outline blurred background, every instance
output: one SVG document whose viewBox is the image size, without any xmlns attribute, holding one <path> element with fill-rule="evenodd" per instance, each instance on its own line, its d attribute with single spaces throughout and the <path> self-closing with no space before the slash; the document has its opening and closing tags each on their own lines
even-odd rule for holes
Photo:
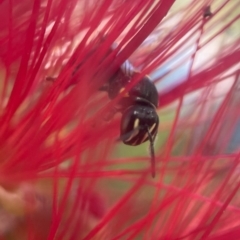
<svg viewBox="0 0 240 240">
<path fill-rule="evenodd" d="M 160 105 L 158 111 L 160 125 L 155 145 L 157 175 L 155 179 L 151 179 L 150 164 L 149 142 L 136 146 L 127 146 L 117 140 L 119 116 L 113 123 L 98 129 L 87 128 L 93 123 L 80 116 L 87 112 L 94 113 L 108 100 L 106 95 L 100 93 L 95 97 L 84 99 L 81 95 L 88 94 L 87 90 L 79 93 L 83 84 L 63 93 L 59 89 L 63 85 L 45 81 L 47 76 L 61 78 L 67 71 L 68 62 L 78 48 L 87 49 L 88 45 L 80 45 L 84 38 L 90 39 L 87 28 L 79 26 L 79 19 L 84 19 L 101 13 L 94 0 L 90 1 L 71 1 L 66 9 L 74 8 L 68 19 L 59 20 L 62 32 L 56 34 L 55 44 L 34 45 L 33 53 L 28 53 L 18 45 L 25 34 L 24 25 L 26 18 L 28 23 L 32 12 L 24 8 L 28 3 L 13 1 L 0 1 L 0 6 L 9 3 L 8 11 L 13 15 L 19 13 L 17 25 L 21 35 L 16 34 L 14 40 L 9 40 L 15 30 L 11 17 L 6 17 L 6 26 L 2 23 L 0 79 L 1 100 L 1 142 L 11 143 L 7 148 L 3 143 L 0 148 L 1 170 L 2 174 L 0 192 L 0 239 L 85 239 L 149 239 L 213 239 L 229 229 L 240 226 L 238 218 L 240 210 L 239 193 L 235 189 L 239 181 L 239 169 L 238 164 L 240 141 L 240 75 L 240 58 L 239 54 L 240 40 L 240 1 L 215 0 L 211 1 L 195 0 L 175 1 L 167 15 L 154 30 L 128 58 L 135 68 L 149 75 L 159 91 Z M 36 54 L 37 45 L 41 50 L 51 46 L 46 53 L 46 61 L 41 65 L 34 79 L 33 56 L 27 63 L 32 67 L 26 75 L 33 82 L 25 99 L 20 97 L 17 101 L 23 100 L 10 122 L 7 113 L 12 113 L 13 105 L 9 104 L 10 95 L 16 85 L 21 86 L 16 72 L 24 71 L 24 64 L 21 65 L 22 56 Z M 38 113 L 33 117 L 31 110 L 40 106 L 40 101 L 47 93 L 48 88 L 52 91 L 41 111 L 50 113 L 41 118 Z M 94 25 L 93 43 L 89 41 L 94 47 L 94 41 L 108 23 L 108 16 Z M 122 33 L 117 33 L 116 43 L 121 45 L 134 21 L 129 19 L 129 23 Z M 41 13 L 46 11 L 46 6 L 50 1 L 40 1 L 39 13 L 40 25 L 44 23 Z M 49 36 L 55 21 L 51 21 L 46 27 L 43 35 Z M 124 1 L 112 1 L 115 7 L 124 6 Z M 41 39 L 40 30 L 32 35 L 34 40 Z M 35 138 L 39 137 L 38 149 L 33 148 Z M 109 14 L 115 11 L 105 1 Z M 32 118 L 40 125 L 34 128 L 36 123 L 27 120 Z M 162 1 L 153 1 L 151 7 Z M 217 222 L 215 217 L 222 213 Z M 56 6 L 56 13 L 62 10 Z M 113 27 L 109 32 L 118 31 Z M 96 115 L 98 121 L 102 115 Z M 36 19 L 33 13 L 31 20 Z M 229 201 L 230 193 L 234 193 Z M 99 47 L 99 52 L 105 50 Z M 211 235 L 207 233 L 209 227 Z M 16 151 L 20 157 L 15 156 Z"/>
</svg>

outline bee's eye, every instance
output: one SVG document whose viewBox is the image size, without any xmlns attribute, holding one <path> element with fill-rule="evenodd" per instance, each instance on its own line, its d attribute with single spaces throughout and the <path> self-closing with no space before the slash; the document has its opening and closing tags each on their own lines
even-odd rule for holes
<svg viewBox="0 0 240 240">
<path fill-rule="evenodd" d="M 123 114 L 121 124 L 121 137 L 123 142 L 128 145 L 134 145 L 132 146 L 138 145 L 149 140 L 149 135 L 150 133 L 153 139 L 154 139 L 157 133 L 158 126 L 159 122 L 158 116 L 155 110 L 152 106 L 145 106 L 136 105 L 129 107 Z"/>
</svg>

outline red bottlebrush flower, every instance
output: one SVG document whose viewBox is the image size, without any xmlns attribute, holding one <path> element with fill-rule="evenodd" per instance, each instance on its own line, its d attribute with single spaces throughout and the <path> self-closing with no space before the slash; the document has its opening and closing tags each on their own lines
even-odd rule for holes
<svg viewBox="0 0 240 240">
<path fill-rule="evenodd" d="M 238 239 L 240 235 L 239 213 L 240 209 L 239 194 L 239 132 L 240 117 L 239 104 L 240 34 L 238 25 L 240 20 L 239 9 L 240 1 L 218 0 L 199 0 L 185 1 L 163 0 L 137 0 L 133 1 L 43 0 L 28 1 L 4 0 L 0 3 L 1 22 L 0 47 L 0 215 L 0 239 L 71 239 L 171 239 Z M 132 124 L 133 131 L 119 138 L 121 119 L 129 115 L 115 115 L 116 107 L 123 107 L 137 107 L 150 111 L 141 117 L 154 115 L 156 106 L 161 121 L 155 145 L 151 150 L 154 170 L 149 169 L 150 155 L 144 150 L 147 143 L 136 146 L 125 146 L 120 140 L 133 140 L 132 145 L 137 144 L 136 137 L 142 141 L 153 138 L 158 123 L 148 126 L 150 120 L 143 119 L 146 125 L 142 126 L 139 118 L 126 122 Z M 159 100 L 153 97 L 153 90 L 138 88 L 144 79 L 154 90 L 151 80 L 159 90 Z M 151 179 L 151 171 L 156 173 L 155 179 Z M 143 99 L 144 93 L 149 98 Z M 121 129 L 126 130 L 126 123 Z M 146 135 L 141 134 L 143 128 Z"/>
</svg>

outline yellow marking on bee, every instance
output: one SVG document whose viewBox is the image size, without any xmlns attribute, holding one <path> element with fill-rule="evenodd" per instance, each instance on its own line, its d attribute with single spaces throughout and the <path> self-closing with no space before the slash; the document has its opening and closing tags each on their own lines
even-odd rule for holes
<svg viewBox="0 0 240 240">
<path fill-rule="evenodd" d="M 151 133 L 152 137 L 156 134 L 152 132 L 154 129 L 156 125 L 156 123 L 154 124 L 153 125 L 150 129 L 149 132 Z M 149 136 L 147 132 L 142 139 L 142 142 L 145 142 L 148 138 L 149 140 Z"/>
<path fill-rule="evenodd" d="M 139 129 L 135 129 L 132 133 L 125 141 L 126 142 L 128 142 L 133 138 L 138 135 L 139 131 Z"/>
<path fill-rule="evenodd" d="M 142 141 L 143 142 L 145 142 L 149 137 L 148 133 L 146 133 L 143 138 Z"/>
<path fill-rule="evenodd" d="M 127 91 L 124 95 L 124 97 L 129 97 L 129 93 Z M 122 93 L 125 89 L 126 88 L 121 88 L 119 92 L 120 93 Z"/>
<path fill-rule="evenodd" d="M 135 146 L 136 146 L 138 141 L 138 139 L 130 145 Z"/>
<path fill-rule="evenodd" d="M 140 122 L 138 118 L 134 121 L 134 129 L 138 128 L 139 126 L 139 122 Z"/>
<path fill-rule="evenodd" d="M 126 89 L 125 88 L 121 88 L 119 92 L 121 93 L 122 92 Z"/>
<path fill-rule="evenodd" d="M 151 134 L 154 129 L 156 125 L 156 122 L 155 125 L 154 123 L 152 127 L 151 127 L 149 132 L 150 132 Z"/>
</svg>

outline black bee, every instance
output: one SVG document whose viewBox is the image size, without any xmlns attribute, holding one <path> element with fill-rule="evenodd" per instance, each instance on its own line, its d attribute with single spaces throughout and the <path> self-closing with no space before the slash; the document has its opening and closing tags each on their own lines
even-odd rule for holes
<svg viewBox="0 0 240 240">
<path fill-rule="evenodd" d="M 139 81 L 122 97 L 114 108 L 106 118 L 108 121 L 112 118 L 116 112 L 121 112 L 122 114 L 120 130 L 120 138 L 124 144 L 134 146 L 141 144 L 147 141 L 151 142 L 150 143 L 150 147 L 152 166 L 152 177 L 155 177 L 155 165 L 154 142 L 157 134 L 159 123 L 159 118 L 156 110 L 159 104 L 159 100 L 158 93 L 156 87 L 153 83 L 148 76 L 145 76 Z M 134 69 L 132 65 L 127 61 L 126 61 L 116 73 L 109 80 L 106 85 L 100 89 L 107 92 L 109 97 L 111 99 L 117 98 L 118 94 L 125 90 L 129 83 L 140 73 Z"/>
<path fill-rule="evenodd" d="M 105 120 L 109 121 L 117 112 L 121 112 L 122 114 L 120 130 L 120 138 L 124 144 L 134 146 L 139 145 L 147 141 L 150 141 L 150 147 L 152 167 L 152 177 L 155 177 L 155 165 L 154 142 L 157 134 L 159 123 L 159 118 L 156 110 L 159 104 L 159 99 L 156 87 L 147 75 L 145 76 L 139 81 L 123 96 L 112 110 L 105 116 Z M 122 65 L 99 90 L 107 92 L 110 99 L 112 100 L 118 96 L 118 94 L 125 90 L 130 82 L 141 73 L 135 70 L 127 59 Z M 80 63 L 73 73 L 73 77 L 82 64 Z M 55 78 L 49 77 L 45 79 L 51 81 L 55 81 Z M 76 83 L 70 81 L 68 87 Z M 111 51 L 117 46 L 113 45 Z"/>
</svg>

